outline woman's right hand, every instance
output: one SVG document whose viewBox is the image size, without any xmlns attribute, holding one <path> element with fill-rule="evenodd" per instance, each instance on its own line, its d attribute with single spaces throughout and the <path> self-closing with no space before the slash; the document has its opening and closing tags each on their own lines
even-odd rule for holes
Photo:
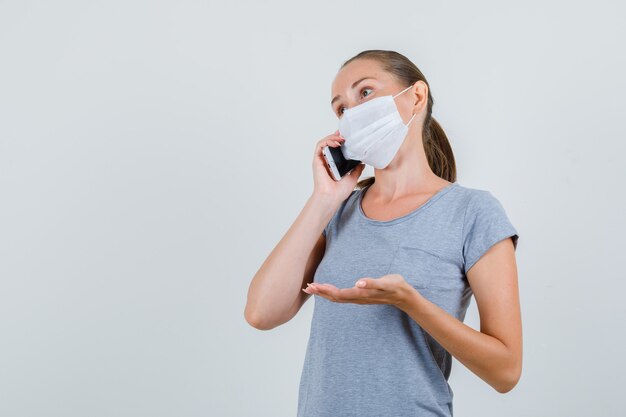
<svg viewBox="0 0 626 417">
<path fill-rule="evenodd" d="M 327 166 L 326 161 L 322 153 L 325 146 L 338 147 L 346 140 L 339 135 L 339 129 L 332 134 L 325 137 L 317 142 L 313 161 L 314 195 L 322 195 L 326 197 L 330 197 L 338 202 L 344 201 L 354 189 L 365 166 L 362 162 L 354 168 L 350 173 L 343 176 L 340 181 L 335 181 L 331 175 L 330 170 Z"/>
</svg>

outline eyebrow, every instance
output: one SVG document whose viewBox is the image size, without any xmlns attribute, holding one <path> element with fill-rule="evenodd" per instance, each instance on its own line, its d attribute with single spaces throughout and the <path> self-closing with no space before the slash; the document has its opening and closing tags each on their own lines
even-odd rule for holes
<svg viewBox="0 0 626 417">
<path fill-rule="evenodd" d="M 369 79 L 375 79 L 374 77 L 368 76 L 366 77 L 364 77 L 356 81 L 351 85 L 351 89 L 354 89 L 357 84 L 364 80 Z M 340 98 L 340 95 L 337 95 L 332 99 L 330 104 L 332 106 L 334 102 Z"/>
</svg>

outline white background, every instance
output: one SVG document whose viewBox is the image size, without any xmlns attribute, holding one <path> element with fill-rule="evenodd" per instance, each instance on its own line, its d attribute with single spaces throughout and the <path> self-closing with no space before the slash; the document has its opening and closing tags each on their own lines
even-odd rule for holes
<svg viewBox="0 0 626 417">
<path fill-rule="evenodd" d="M 331 82 L 343 62 L 364 49 L 393 49 L 407 56 L 425 73 L 435 100 L 433 114 L 448 133 L 456 159 L 460 185 L 489 190 L 501 201 L 520 236 L 517 253 L 524 334 L 523 376 L 513 391 L 501 395 L 455 360 L 450 380 L 456 417 L 615 416 L 623 411 L 621 400 L 626 382 L 624 353 L 624 253 L 625 53 L 624 6 L 615 1 L 573 2 L 325 1 L 122 1 L 0 1 L 0 416 L 295 416 L 299 381 L 313 305 L 311 298 L 293 320 L 267 333 L 250 327 L 243 316 L 249 280 L 294 220 L 312 191 L 311 159 L 316 141 L 338 128 L 329 104 Z M 465 324 L 480 328 L 473 300 Z M 362 177 L 374 174 L 369 166 Z"/>
</svg>

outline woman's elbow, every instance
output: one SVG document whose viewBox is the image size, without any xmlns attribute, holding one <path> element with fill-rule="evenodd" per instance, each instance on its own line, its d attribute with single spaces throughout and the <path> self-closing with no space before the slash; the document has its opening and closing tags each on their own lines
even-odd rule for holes
<svg viewBox="0 0 626 417">
<path fill-rule="evenodd" d="M 272 329 L 265 322 L 264 324 L 262 317 L 258 314 L 251 310 L 246 306 L 244 313 L 244 318 L 248 324 L 256 329 L 261 330 L 267 330 Z"/>
<path fill-rule="evenodd" d="M 256 329 L 261 330 L 270 330 L 275 328 L 284 323 L 286 321 L 279 320 L 278 322 L 275 320 L 271 320 L 256 312 L 246 308 L 244 312 L 244 317 L 247 323 Z"/>
<path fill-rule="evenodd" d="M 521 377 L 521 363 L 513 367 L 513 370 L 506 372 L 501 379 L 501 383 L 494 387 L 496 391 L 503 394 L 511 391 L 518 383 Z"/>
</svg>

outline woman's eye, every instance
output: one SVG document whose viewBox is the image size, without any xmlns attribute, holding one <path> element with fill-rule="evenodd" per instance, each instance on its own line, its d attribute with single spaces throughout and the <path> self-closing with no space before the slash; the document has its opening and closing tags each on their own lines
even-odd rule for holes
<svg viewBox="0 0 626 417">
<path fill-rule="evenodd" d="M 361 92 L 360 96 L 363 97 L 363 95 L 362 93 L 367 90 L 372 90 L 374 89 L 367 87 L 365 87 L 361 89 L 360 94 Z M 343 112 L 342 110 L 346 108 L 342 106 L 340 106 L 337 111 L 337 112 L 339 116 L 343 114 Z M 367 94 L 365 97 L 369 96 L 371 94 Z"/>
</svg>

